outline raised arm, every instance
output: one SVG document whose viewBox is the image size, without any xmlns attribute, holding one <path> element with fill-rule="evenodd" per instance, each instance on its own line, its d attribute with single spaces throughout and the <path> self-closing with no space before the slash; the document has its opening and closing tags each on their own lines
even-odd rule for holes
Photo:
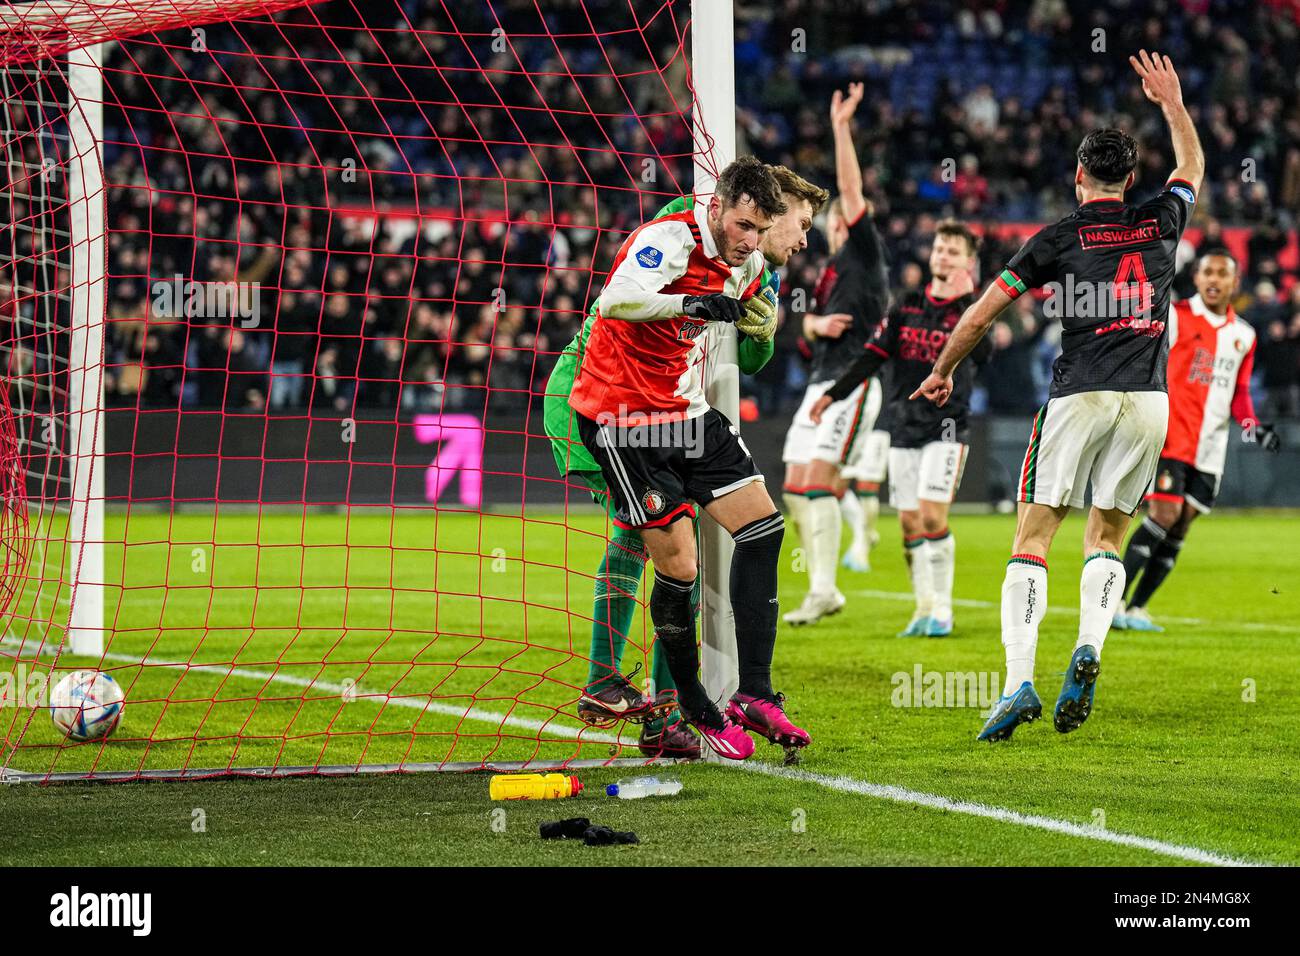
<svg viewBox="0 0 1300 956">
<path fill-rule="evenodd" d="M 1194 192 L 1199 193 L 1204 176 L 1205 160 L 1198 136 L 1190 116 L 1183 103 L 1179 78 L 1168 56 L 1149 54 L 1143 48 L 1137 57 L 1130 56 L 1130 63 L 1141 78 L 1143 91 L 1149 100 L 1160 107 L 1170 130 L 1177 166 L 1169 178 L 1184 180 L 1191 184 Z"/>
<path fill-rule="evenodd" d="M 863 193 L 861 169 L 852 139 L 852 121 L 857 108 L 863 97 L 864 83 L 850 83 L 847 98 L 837 89 L 833 95 L 830 113 L 835 150 L 837 185 L 842 210 L 846 223 L 856 222 L 869 207 Z"/>
</svg>

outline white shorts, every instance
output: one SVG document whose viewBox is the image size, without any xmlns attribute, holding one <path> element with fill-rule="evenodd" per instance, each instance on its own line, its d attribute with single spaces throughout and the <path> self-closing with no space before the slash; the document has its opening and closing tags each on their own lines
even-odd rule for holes
<svg viewBox="0 0 1300 956">
<path fill-rule="evenodd" d="M 860 453 L 842 470 L 842 475 L 847 479 L 880 484 L 884 482 L 888 471 L 888 462 L 890 447 L 890 435 L 888 431 L 880 430 L 872 430 L 861 444 Z"/>
<path fill-rule="evenodd" d="M 1018 484 L 1018 501 L 1054 506 L 1084 507 L 1089 484 L 1094 507 L 1135 513 L 1153 479 L 1165 439 L 1168 419 L 1168 396 L 1165 392 L 1149 391 L 1134 392 L 1094 391 L 1050 399 L 1037 415 Z"/>
<path fill-rule="evenodd" d="M 851 462 L 860 451 L 880 410 L 881 402 L 881 388 L 874 376 L 865 387 L 861 385 L 848 397 L 830 405 L 823 415 L 820 426 L 812 422 L 810 415 L 812 406 L 834 383 L 830 381 L 810 384 L 788 431 L 783 452 L 783 461 L 788 464 L 805 464 L 814 460 L 832 462 L 842 467 Z"/>
<path fill-rule="evenodd" d="M 921 500 L 949 504 L 953 501 L 961 480 L 966 458 L 967 446 L 957 442 L 931 442 L 920 448 L 890 448 L 889 453 L 889 482 L 891 503 L 895 509 L 902 511 L 914 511 L 919 509 Z"/>
</svg>

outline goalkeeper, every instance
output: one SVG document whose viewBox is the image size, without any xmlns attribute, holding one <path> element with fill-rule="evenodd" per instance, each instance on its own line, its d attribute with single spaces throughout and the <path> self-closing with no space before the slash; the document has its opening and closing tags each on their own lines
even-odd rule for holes
<svg viewBox="0 0 1300 956">
<path fill-rule="evenodd" d="M 700 755 L 700 740 L 676 712 L 676 690 L 664 654 L 656 643 L 651 671 L 656 696 L 649 700 L 621 674 L 622 655 L 633 618 L 647 555 L 639 531 L 615 527 L 596 575 L 591 648 L 587 685 L 578 706 L 579 717 L 592 724 L 607 724 L 623 718 L 642 723 L 639 745 L 645 756 L 696 757 Z M 829 197 L 829 192 L 811 184 L 782 165 L 769 168 L 780 185 L 787 208 L 761 240 L 760 248 L 766 261 L 758 293 L 745 301 L 745 316 L 739 323 L 738 366 L 742 373 L 752 376 L 773 357 L 779 275 L 773 270 L 784 265 L 792 255 L 806 247 L 811 221 Z M 581 330 L 562 353 L 546 385 L 544 420 L 560 474 L 587 487 L 598 504 L 611 507 L 601 470 L 579 438 L 576 418 L 568 402 L 599 302 L 594 299 Z M 654 219 L 695 208 L 693 195 L 672 200 L 655 214 Z M 700 600 L 698 577 L 691 601 L 698 611 Z"/>
</svg>

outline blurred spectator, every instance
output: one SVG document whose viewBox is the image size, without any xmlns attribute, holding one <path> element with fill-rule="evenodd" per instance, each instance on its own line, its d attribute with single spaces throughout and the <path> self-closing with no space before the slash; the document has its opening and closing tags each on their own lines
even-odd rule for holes
<svg viewBox="0 0 1300 956">
<path fill-rule="evenodd" d="M 1020 415 L 1031 414 L 1039 407 L 1044 397 L 1036 376 L 1036 356 L 1038 344 L 1042 337 L 1044 325 L 1035 317 L 1032 297 L 1026 296 L 1018 300 L 1000 316 L 990 331 L 994 351 L 988 363 L 979 373 L 978 383 L 987 391 L 987 410 L 996 414 Z"/>
<path fill-rule="evenodd" d="M 1293 416 L 1300 405 L 1300 312 L 1287 323 L 1280 319 L 1270 321 L 1259 340 L 1257 362 L 1262 372 L 1262 383 L 1266 393 L 1264 418 L 1273 419 Z"/>
<path fill-rule="evenodd" d="M 643 23 L 646 43 L 616 43 L 632 6 L 620 0 L 587 0 L 586 5 L 558 5 L 542 29 L 521 29 L 509 51 L 481 59 L 449 35 L 488 35 L 497 23 L 488 4 L 412 5 L 410 28 L 391 29 L 391 5 L 317 4 L 310 18 L 207 27 L 208 52 L 193 52 L 187 35 L 169 46 L 127 40 L 108 51 L 104 165 L 109 193 L 107 385 L 115 402 L 285 412 L 306 406 L 343 415 L 355 406 L 406 410 L 483 409 L 484 387 L 491 388 L 489 411 L 517 412 L 537 397 L 558 353 L 577 330 L 623 238 L 664 201 L 690 188 L 695 140 L 664 94 L 688 105 L 678 34 L 670 16 Z M 814 0 L 773 4 L 737 2 L 737 145 L 833 188 L 834 162 L 824 104 L 851 79 L 868 81 L 856 133 L 867 192 L 887 243 L 896 291 L 923 284 L 930 236 L 940 216 L 961 215 L 986 231 L 978 273 L 985 283 L 1018 247 L 1024 235 L 1005 226 L 1053 219 L 1073 206 L 1074 151 L 1087 128 L 1111 122 L 1133 129 L 1142 144 L 1137 195 L 1157 190 L 1174 164 L 1168 137 L 1131 72 L 1126 53 L 1140 45 L 1172 51 L 1206 147 L 1208 181 L 1198 204 L 1199 249 L 1224 243 L 1226 229 L 1247 224 L 1241 305 L 1261 333 L 1260 377 L 1281 410 L 1297 413 L 1294 220 L 1300 204 L 1300 125 L 1294 105 L 1300 31 L 1287 5 L 1160 3 L 1158 16 L 1135 16 L 1132 0 L 981 2 L 950 12 L 942 5 L 878 0 L 844 17 L 842 5 Z M 991 410 L 1022 414 L 1040 400 L 1060 329 L 1038 318 L 1028 298 L 993 329 L 995 357 L 980 376 Z M 803 383 L 800 324 L 825 256 L 825 242 L 817 234 L 782 274 L 782 326 L 770 366 L 743 384 L 765 415 L 786 414 Z M 197 282 L 259 283 L 257 327 L 162 321 L 148 303 L 155 284 L 176 276 Z M 547 33 L 587 34 L 599 22 L 601 42 L 573 40 L 573 62 L 562 61 Z M 40 376 L 43 357 L 12 350 L 10 379 Z M 11 188 L 1 210 L 9 223 L 31 218 L 23 189 Z M 14 258 L 42 253 L 40 231 L 14 231 Z M 0 319 L 18 313 L 11 277 L 0 274 Z M 1109 37 L 1107 50 L 1081 57 L 1098 27 Z M 1175 288 L 1189 295 L 1190 241 Z M 524 2 L 508 12 L 536 27 Z M 796 28 L 807 40 L 802 52 L 790 45 Z"/>
</svg>

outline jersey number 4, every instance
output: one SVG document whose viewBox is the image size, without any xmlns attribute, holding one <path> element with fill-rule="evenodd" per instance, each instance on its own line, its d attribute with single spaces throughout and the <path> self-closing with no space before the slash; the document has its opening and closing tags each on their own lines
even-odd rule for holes
<svg viewBox="0 0 1300 956">
<path fill-rule="evenodd" d="M 1154 288 L 1149 281 L 1141 252 L 1125 253 L 1121 258 L 1112 284 L 1116 302 L 1122 305 L 1121 314 L 1129 316 L 1149 316 L 1154 302 Z"/>
</svg>

